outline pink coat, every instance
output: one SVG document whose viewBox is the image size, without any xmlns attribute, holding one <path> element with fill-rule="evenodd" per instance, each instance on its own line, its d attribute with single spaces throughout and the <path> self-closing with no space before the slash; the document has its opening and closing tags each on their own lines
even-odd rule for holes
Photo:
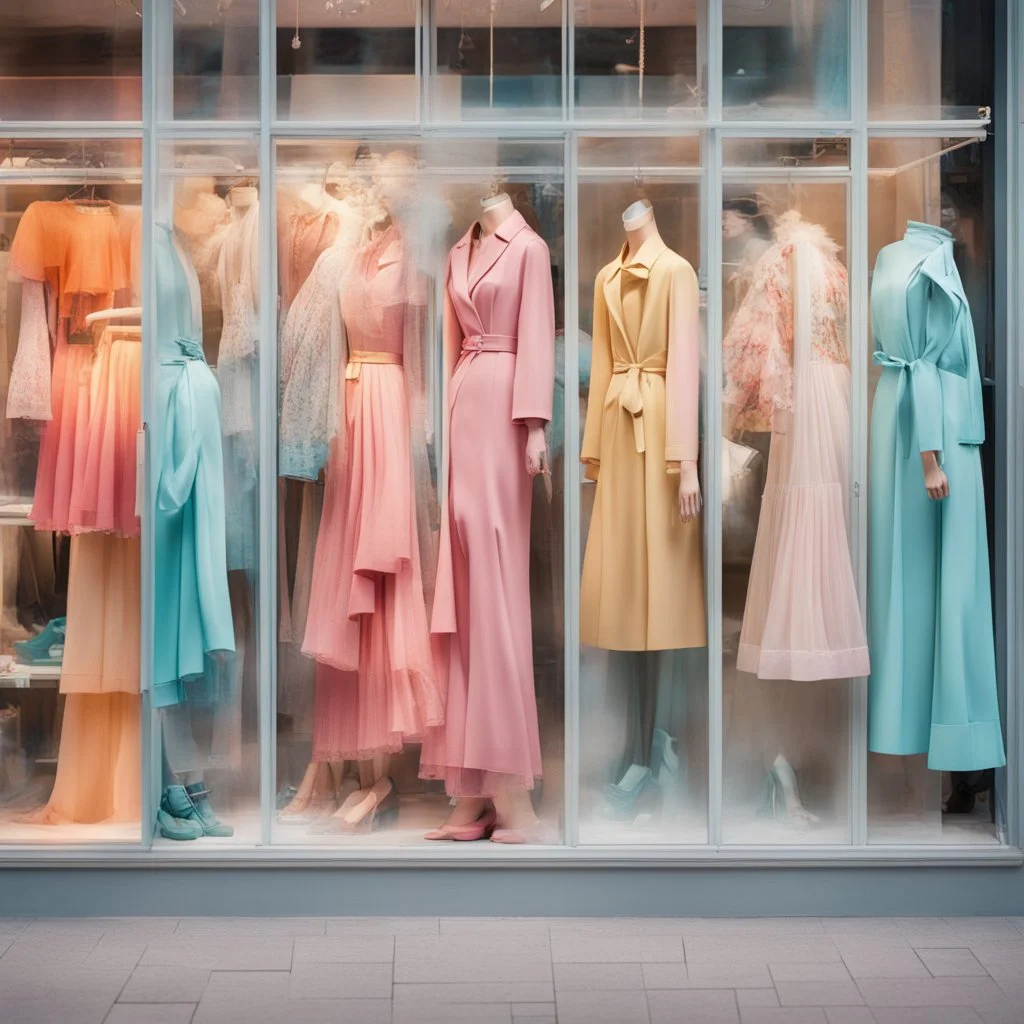
<svg viewBox="0 0 1024 1024">
<path fill-rule="evenodd" d="M 541 768 L 533 669 L 529 569 L 532 482 L 525 468 L 526 419 L 550 420 L 554 381 L 554 308 L 549 248 L 516 212 L 490 237 L 484 238 L 470 268 L 471 241 L 476 225 L 456 244 L 449 257 L 444 318 L 444 350 L 449 399 L 448 494 L 442 516 L 442 535 L 431 627 L 441 654 L 440 676 L 448 681 L 446 725 L 424 738 L 421 775 L 444 779 L 451 796 L 493 795 L 507 784 L 531 787 Z"/>
</svg>

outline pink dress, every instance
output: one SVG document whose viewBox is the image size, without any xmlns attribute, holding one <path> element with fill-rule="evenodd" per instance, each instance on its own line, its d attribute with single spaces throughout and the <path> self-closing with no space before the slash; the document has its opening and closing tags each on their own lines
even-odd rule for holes
<svg viewBox="0 0 1024 1024">
<path fill-rule="evenodd" d="M 444 779 L 449 796 L 493 796 L 509 785 L 531 788 L 542 770 L 534 683 L 529 570 L 532 483 L 525 466 L 526 419 L 551 419 L 554 381 L 554 313 L 550 257 L 545 243 L 516 212 L 480 244 L 470 269 L 472 229 L 456 244 L 449 257 L 444 318 L 445 363 L 449 378 L 448 496 L 442 515 L 442 537 L 431 629 L 438 637 L 442 668 L 447 680 L 446 727 L 431 731 L 423 742 L 420 776 Z"/>
<path fill-rule="evenodd" d="M 76 526 L 71 507 L 76 475 L 85 468 L 90 432 L 90 404 L 95 347 L 91 331 L 85 324 L 86 314 L 115 305 L 128 305 L 131 299 L 131 257 L 133 233 L 139 219 L 133 211 L 114 206 L 84 207 L 69 201 L 32 203 L 21 218 L 11 251 L 9 274 L 26 282 L 27 309 L 23 313 L 19 348 L 13 369 L 7 415 L 46 420 L 42 433 L 31 519 L 39 530 L 72 532 Z M 50 333 L 56 335 L 51 369 L 49 358 Z M 136 412 L 140 402 L 136 385 L 134 402 Z M 45 302 L 39 290 L 39 283 L 45 287 Z M 137 527 L 120 531 L 137 534 Z"/>
<path fill-rule="evenodd" d="M 424 599 L 417 525 L 411 435 L 412 424 L 405 361 L 416 362 L 416 326 L 422 316 L 423 297 L 394 226 L 358 253 L 340 303 L 348 340 L 342 429 L 332 442 L 326 472 L 324 506 L 317 541 L 303 651 L 318 660 L 313 752 L 314 761 L 364 759 L 381 752 L 395 752 L 444 720 L 444 702 L 435 680 Z"/>
<path fill-rule="evenodd" d="M 851 412 L 849 357 L 846 344 L 848 293 L 846 269 L 837 257 L 837 246 L 821 227 L 804 222 L 794 211 L 780 218 L 776 243 L 758 261 L 750 287 L 724 338 L 726 380 L 724 401 L 733 408 L 735 430 L 772 431 L 768 468 L 751 567 L 737 661 L 738 669 L 766 679 L 811 680 L 867 676 L 869 658 L 850 557 L 847 518 L 847 492 Z"/>
</svg>

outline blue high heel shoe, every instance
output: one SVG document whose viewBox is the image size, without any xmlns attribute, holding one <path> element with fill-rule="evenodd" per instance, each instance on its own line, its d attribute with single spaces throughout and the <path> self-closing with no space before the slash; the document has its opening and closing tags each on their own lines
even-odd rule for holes
<svg viewBox="0 0 1024 1024">
<path fill-rule="evenodd" d="M 40 633 L 30 639 L 15 642 L 14 646 L 17 658 L 22 664 L 41 665 L 62 665 L 66 631 L 66 617 L 51 619 Z"/>
<path fill-rule="evenodd" d="M 652 781 L 652 773 L 650 767 L 632 763 L 618 782 L 606 785 L 604 791 L 610 813 L 614 817 L 631 817 L 639 798 Z"/>
</svg>

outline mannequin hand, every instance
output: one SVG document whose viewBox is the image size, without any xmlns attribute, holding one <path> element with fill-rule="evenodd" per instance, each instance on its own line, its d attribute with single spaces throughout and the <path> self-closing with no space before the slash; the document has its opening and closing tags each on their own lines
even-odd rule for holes
<svg viewBox="0 0 1024 1024">
<path fill-rule="evenodd" d="M 949 496 L 949 485 L 947 476 L 938 461 L 935 452 L 923 452 L 922 457 L 926 490 L 930 498 L 934 500 L 941 500 Z"/>
<path fill-rule="evenodd" d="M 683 523 L 694 520 L 700 514 L 702 501 L 696 463 L 690 462 L 683 462 L 680 466 L 680 477 L 678 495 L 679 516 Z"/>
<path fill-rule="evenodd" d="M 540 426 L 531 424 L 528 430 L 525 453 L 526 457 L 526 468 L 529 475 L 533 477 L 541 473 L 549 473 L 549 459 L 544 428 Z"/>
</svg>

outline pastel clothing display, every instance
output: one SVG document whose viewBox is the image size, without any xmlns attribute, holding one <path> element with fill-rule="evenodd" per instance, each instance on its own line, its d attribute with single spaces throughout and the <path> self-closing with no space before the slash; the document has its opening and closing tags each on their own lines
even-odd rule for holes
<svg viewBox="0 0 1024 1024">
<path fill-rule="evenodd" d="M 737 660 L 739 670 L 767 679 L 809 680 L 860 677 L 868 674 L 869 659 L 850 555 L 847 521 L 850 417 L 850 369 L 846 342 L 848 295 L 847 275 L 834 242 L 821 227 L 803 221 L 795 211 L 779 218 L 775 244 L 759 259 L 749 290 L 731 322 L 723 344 L 725 371 L 724 403 L 730 408 L 734 430 L 772 430 L 771 444 L 748 586 Z"/>
<path fill-rule="evenodd" d="M 161 625 L 154 631 L 153 704 L 158 707 L 179 703 L 186 699 L 215 699 L 216 682 L 224 673 L 211 672 L 207 656 L 213 652 L 232 652 L 235 644 L 227 577 L 224 480 L 218 384 L 204 358 L 200 337 L 200 286 L 182 247 L 164 225 L 155 226 L 153 251 L 156 268 L 156 339 L 160 368 L 151 438 L 153 492 L 156 497 L 153 522 L 156 569 L 154 576 L 154 620 Z"/>
<path fill-rule="evenodd" d="M 627 245 L 596 277 L 594 296 L 594 331 L 587 410 L 581 458 L 597 488 L 583 565 L 581 588 L 581 643 L 614 650 L 637 651 L 698 647 L 706 644 L 702 519 L 682 523 L 678 511 L 680 461 L 697 461 L 700 352 L 697 278 L 691 266 L 655 234 L 630 255 Z"/>
<path fill-rule="evenodd" d="M 444 354 L 449 400 L 447 468 L 448 490 L 441 521 L 441 544 L 431 628 L 437 636 L 447 693 L 446 724 L 423 739 L 420 775 L 443 780 L 450 796 L 493 796 L 509 786 L 532 788 L 542 773 L 533 664 L 529 563 L 533 482 L 526 469 L 527 420 L 551 420 L 554 382 L 554 307 L 550 257 L 547 245 L 515 211 L 491 235 L 480 237 L 477 252 L 470 254 L 480 226 L 472 227 L 451 251 L 445 277 Z"/>
<path fill-rule="evenodd" d="M 879 753 L 906 755 L 927 753 L 929 769 L 972 772 L 1005 764 L 998 702 L 985 502 L 980 450 L 985 438 L 981 383 L 972 317 L 953 256 L 953 237 L 942 228 L 910 221 L 903 239 L 880 250 L 870 288 L 876 361 L 882 368 L 872 407 L 870 465 L 870 526 L 869 613 L 872 671 L 869 686 L 869 749 Z M 949 482 L 949 496 L 937 502 L 927 495 L 920 452 L 935 451 Z"/>
<path fill-rule="evenodd" d="M 77 447 L 83 444 L 88 415 L 89 382 L 94 354 L 91 332 L 85 327 L 86 314 L 129 302 L 132 294 L 131 265 L 133 234 L 140 221 L 136 212 L 112 205 L 82 206 L 68 200 L 31 203 L 18 224 L 10 256 L 9 273 L 26 283 L 19 340 L 9 391 L 8 415 L 45 420 L 41 438 L 31 518 L 37 529 L 71 532 L 71 502 Z"/>
<path fill-rule="evenodd" d="M 437 684 L 431 655 L 418 536 L 411 432 L 417 400 L 410 401 L 406 366 L 419 363 L 418 338 L 425 297 L 397 230 L 393 225 L 357 253 L 340 300 L 347 341 L 342 430 L 332 443 L 327 466 L 323 509 L 317 540 L 303 651 L 334 671 L 318 670 L 314 733 L 314 760 L 364 759 L 380 752 L 395 752 L 444 720 L 444 700 Z"/>
<path fill-rule="evenodd" d="M 325 207 L 328 196 L 321 192 L 324 203 L 313 207 L 301 197 L 283 191 L 278 198 L 278 282 L 282 313 L 288 310 L 303 284 L 310 274 L 320 254 L 333 244 L 339 231 L 339 217 Z"/>
</svg>

